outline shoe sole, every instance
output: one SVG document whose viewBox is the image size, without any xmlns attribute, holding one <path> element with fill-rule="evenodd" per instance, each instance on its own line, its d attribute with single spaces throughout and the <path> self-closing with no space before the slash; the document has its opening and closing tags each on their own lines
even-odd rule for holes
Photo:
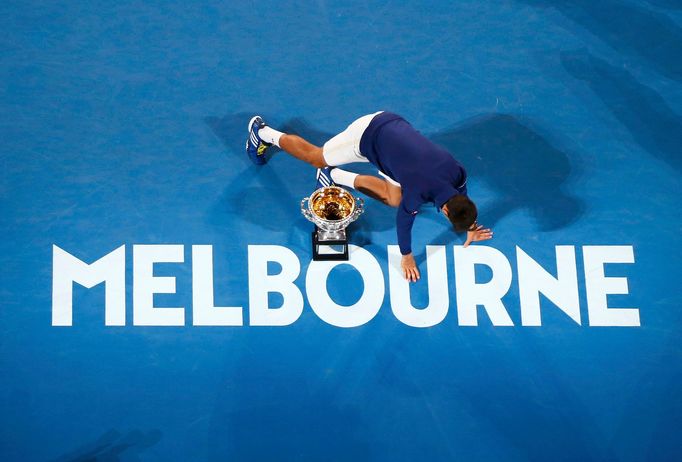
<svg viewBox="0 0 682 462">
<path fill-rule="evenodd" d="M 252 118 L 249 122 L 247 129 L 248 133 L 248 137 L 246 147 L 247 145 L 247 153 L 249 145 L 252 143 L 251 139 L 251 128 L 256 119 L 260 117 L 262 121 L 262 117 L 257 115 L 257 116 L 252 117 Z M 252 158 L 252 161 L 257 165 L 262 165 L 266 163 L 267 161 L 263 155 L 257 155 L 256 160 Z M 249 157 L 251 157 L 250 154 Z"/>
</svg>

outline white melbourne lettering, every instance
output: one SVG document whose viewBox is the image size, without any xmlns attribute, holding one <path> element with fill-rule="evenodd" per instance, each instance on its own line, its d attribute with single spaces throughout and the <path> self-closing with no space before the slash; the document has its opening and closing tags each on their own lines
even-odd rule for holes
<svg viewBox="0 0 682 462">
<path fill-rule="evenodd" d="M 374 319 L 386 300 L 384 271 L 376 257 L 364 249 L 350 245 L 350 260 L 346 262 L 310 262 L 302 283 L 300 258 L 287 247 L 276 245 L 249 245 L 247 266 L 249 326 L 286 326 L 298 321 L 304 310 L 304 293 L 311 309 L 321 320 L 333 326 L 349 328 L 363 325 Z M 426 246 L 426 270 L 419 284 L 428 284 L 428 306 L 415 309 L 410 300 L 410 285 L 400 274 L 400 253 L 397 246 L 387 246 L 389 305 L 396 319 L 409 326 L 423 328 L 437 325 L 447 317 L 453 292 L 455 293 L 457 322 L 461 326 L 478 326 L 480 314 L 486 316 L 493 326 L 513 326 L 513 321 L 504 302 L 512 283 L 514 270 L 508 258 L 496 248 L 479 245 L 466 248 L 459 246 L 451 247 L 454 260 L 454 288 L 448 286 L 447 246 Z M 73 282 L 89 288 L 105 282 L 105 326 L 126 326 L 126 246 L 121 246 L 89 265 L 55 245 L 53 252 L 52 326 L 69 326 L 73 325 Z M 541 306 L 540 293 L 576 324 L 582 325 L 579 296 L 579 281 L 575 248 L 571 246 L 555 246 L 556 276 L 539 264 L 520 247 L 516 247 L 516 268 L 521 326 L 542 326 L 541 309 L 553 309 Z M 176 294 L 176 278 L 154 276 L 155 263 L 179 264 L 185 261 L 185 245 L 132 245 L 133 299 L 133 326 L 185 326 L 185 307 L 154 307 L 154 294 Z M 583 246 L 582 250 L 588 322 L 589 326 L 640 326 L 639 308 L 610 308 L 607 303 L 607 295 L 628 295 L 627 278 L 605 276 L 604 265 L 635 263 L 633 246 Z M 192 323 L 196 326 L 244 326 L 243 306 L 214 306 L 213 247 L 209 245 L 195 245 L 191 247 L 192 273 Z M 327 293 L 327 279 L 332 269 L 339 264 L 353 265 L 363 279 L 363 292 L 352 306 L 341 306 Z M 487 283 L 476 282 L 476 265 L 488 266 L 492 275 Z M 270 293 L 279 293 L 283 302 L 277 307 L 268 306 Z M 283 269 L 277 274 L 268 274 L 268 263 L 278 264 Z M 241 298 L 244 294 L 230 294 L 230 298 Z"/>
</svg>

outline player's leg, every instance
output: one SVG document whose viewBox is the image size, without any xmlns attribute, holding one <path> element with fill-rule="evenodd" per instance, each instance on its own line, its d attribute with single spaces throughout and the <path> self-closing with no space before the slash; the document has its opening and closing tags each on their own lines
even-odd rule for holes
<svg viewBox="0 0 682 462">
<path fill-rule="evenodd" d="M 365 163 L 370 161 L 360 152 L 360 145 L 362 137 L 365 131 L 374 117 L 380 113 L 374 113 L 359 118 L 354 121 L 343 131 L 327 141 L 322 148 L 322 154 L 326 166 L 336 167 L 342 165 L 360 162 Z"/>
<path fill-rule="evenodd" d="M 392 207 L 398 207 L 402 197 L 402 191 L 400 187 L 392 184 L 384 179 L 369 175 L 358 175 L 355 179 L 354 185 L 357 190 Z"/>
<path fill-rule="evenodd" d="M 397 207 L 401 201 L 402 195 L 401 187 L 391 183 L 388 181 L 378 177 L 370 175 L 362 175 L 336 168 L 329 173 L 332 179 L 336 184 L 357 190 L 392 207 Z"/>
<path fill-rule="evenodd" d="M 249 136 L 247 140 L 246 150 L 254 163 L 263 165 L 266 161 L 264 154 L 268 146 L 275 145 L 294 157 L 304 161 L 318 168 L 329 166 L 336 166 L 354 162 L 369 162 L 360 152 L 359 146 L 362 135 L 374 116 L 379 113 L 375 113 L 359 118 L 352 123 L 343 131 L 325 143 L 324 147 L 318 147 L 299 136 L 280 132 L 268 126 L 260 116 L 253 117 L 249 123 Z"/>
<path fill-rule="evenodd" d="M 323 156 L 323 151 L 321 147 L 316 146 L 299 136 L 288 134 L 282 134 L 278 141 L 278 146 L 284 151 L 298 159 L 308 163 L 317 168 L 322 168 L 328 165 L 327 164 Z"/>
<path fill-rule="evenodd" d="M 264 154 L 267 148 L 273 145 L 277 146 L 294 157 L 304 161 L 318 168 L 324 167 L 327 165 L 322 154 L 322 148 L 316 146 L 302 138 L 296 135 L 285 134 L 268 126 L 260 116 L 254 116 L 249 123 L 249 135 L 247 139 L 246 148 L 247 153 L 253 162 L 260 165 L 264 164 L 268 161 Z"/>
</svg>

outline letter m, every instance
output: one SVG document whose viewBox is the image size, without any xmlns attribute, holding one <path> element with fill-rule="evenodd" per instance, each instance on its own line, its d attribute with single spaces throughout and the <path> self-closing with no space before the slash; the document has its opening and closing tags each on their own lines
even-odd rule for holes
<svg viewBox="0 0 682 462">
<path fill-rule="evenodd" d="M 100 283 L 105 281 L 105 325 L 110 326 L 125 326 L 125 244 L 91 264 L 85 263 L 57 246 L 53 244 L 53 279 L 52 302 L 52 326 L 72 326 L 73 281 L 87 288 L 91 288 Z"/>
</svg>

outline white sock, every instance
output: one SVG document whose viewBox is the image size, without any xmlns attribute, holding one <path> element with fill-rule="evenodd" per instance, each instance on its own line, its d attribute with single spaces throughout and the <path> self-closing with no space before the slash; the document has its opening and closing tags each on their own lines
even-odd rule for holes
<svg viewBox="0 0 682 462">
<path fill-rule="evenodd" d="M 279 144 L 280 137 L 285 134 L 270 127 L 266 126 L 266 127 L 259 129 L 258 134 L 259 136 L 264 142 L 276 145 L 278 147 L 280 147 Z"/>
<path fill-rule="evenodd" d="M 339 185 L 345 186 L 350 188 L 354 188 L 354 183 L 355 179 L 359 174 L 347 171 L 337 168 L 331 169 L 330 175 L 335 183 Z"/>
</svg>

